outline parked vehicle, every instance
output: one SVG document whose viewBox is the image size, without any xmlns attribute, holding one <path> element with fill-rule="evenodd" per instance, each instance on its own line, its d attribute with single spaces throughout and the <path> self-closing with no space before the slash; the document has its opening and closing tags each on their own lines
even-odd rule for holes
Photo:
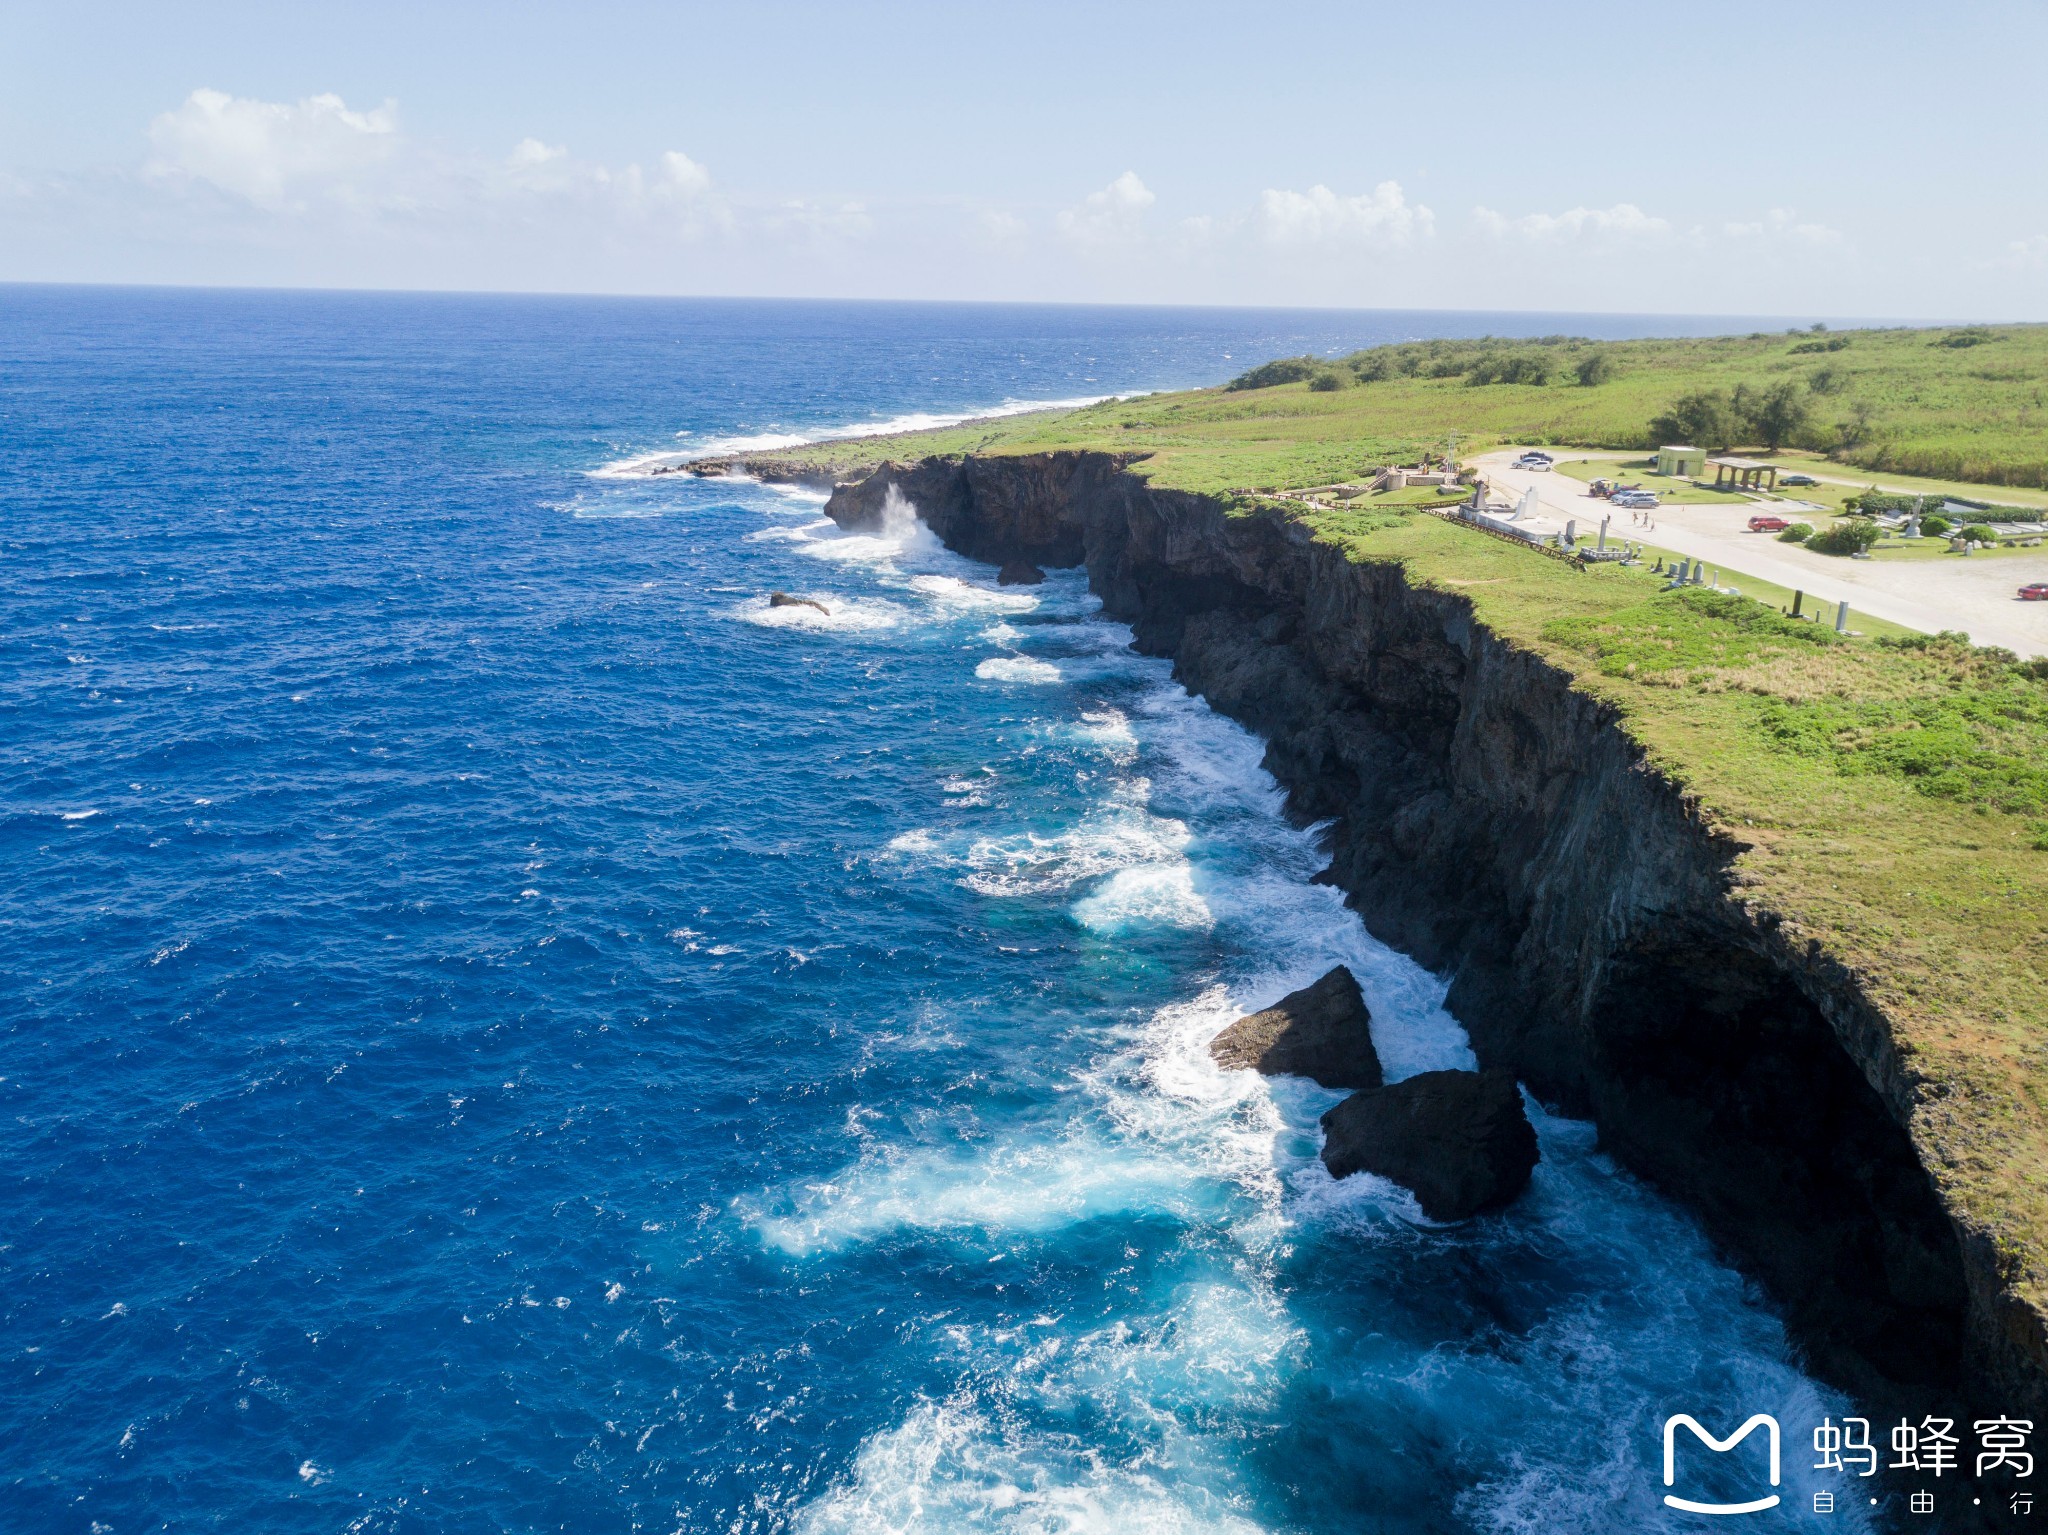
<svg viewBox="0 0 2048 1535">
<path fill-rule="evenodd" d="M 1810 487 L 1820 483 L 1812 476 L 1799 473 L 1792 473 L 1780 477 L 1778 482 L 1781 486 Z"/>
<path fill-rule="evenodd" d="M 1749 529 L 1754 532 L 1781 532 L 1790 525 L 1787 519 L 1773 515 L 1759 515 L 1750 517 L 1748 524 Z"/>
<path fill-rule="evenodd" d="M 1526 455 L 1515 462 L 1514 467 L 1526 471 L 1547 471 L 1553 468 L 1553 461 L 1546 455 Z"/>
<path fill-rule="evenodd" d="M 1602 477 L 1592 479 L 1589 488 L 1589 494 L 1596 497 L 1611 497 L 1616 489 L 1615 481 Z"/>
<path fill-rule="evenodd" d="M 2027 601 L 2048 601 L 2048 582 L 2035 582 L 2020 588 L 2018 595 L 2020 600 Z"/>
</svg>

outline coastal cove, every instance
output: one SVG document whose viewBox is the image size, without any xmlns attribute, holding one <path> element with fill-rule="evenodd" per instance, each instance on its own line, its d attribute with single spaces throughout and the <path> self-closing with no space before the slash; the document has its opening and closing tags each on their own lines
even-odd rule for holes
<svg viewBox="0 0 2048 1535">
<path fill-rule="evenodd" d="M 1106 454 L 933 458 L 823 481 L 781 471 L 772 451 L 1109 395 L 1213 382 L 1256 357 L 1405 339 L 1420 325 L 1552 329 L 1555 319 L 42 292 L 9 293 L 5 696 L 16 731 L 4 774 L 0 1098 L 14 1115 L 0 1427 L 38 1456 L 0 1486 L 9 1526 L 790 1531 L 1624 1532 L 1689 1528 L 1663 1504 L 1657 1429 L 1667 1412 L 1773 1412 L 1794 1436 L 1903 1380 L 1948 1399 L 1940 1349 L 2003 1382 L 1979 1263 L 1934 1193 L 1881 1208 L 1842 1182 L 1791 1190 L 1795 1266 L 1774 1274 L 1745 1243 L 1755 1189 L 1655 1158 L 1685 1063 L 1657 1054 L 1674 989 L 1822 1071 L 1832 1133 L 1865 1137 L 1872 1167 L 1916 1156 L 1879 1089 L 1888 1041 L 1855 977 L 1730 900 L 1728 836 L 1632 746 L 1605 702 L 1431 587 L 1287 520 L 1156 487 Z M 1394 1183 L 1324 1170 L 1317 1125 L 1340 1091 L 1215 1067 L 1212 1038 L 1338 964 L 1357 978 L 1387 1081 L 1511 1061 L 1542 1158 L 1509 1208 L 1441 1225 Z M 1936 1339 L 1927 1358 L 1839 1328 L 1839 1296 L 1792 1285 L 1876 1234 L 1893 1335 Z M 1818 1045 L 1866 1022 L 1869 1052 L 1844 1073 Z M 1786 1501 L 1822 1485 L 1787 1441 Z M 1653 900 L 1679 914 L 1650 946 L 1633 915 Z M 1605 1005 L 1575 1013 L 1588 965 L 1606 968 Z M 1891 1507 L 1843 1510 L 1841 1530 L 1888 1529 Z M 1627 1081 L 1586 1032 L 1662 1075 Z M 652 472 L 740 456 L 756 474 Z M 1754 1084 L 1714 1082 L 1732 1113 Z"/>
</svg>

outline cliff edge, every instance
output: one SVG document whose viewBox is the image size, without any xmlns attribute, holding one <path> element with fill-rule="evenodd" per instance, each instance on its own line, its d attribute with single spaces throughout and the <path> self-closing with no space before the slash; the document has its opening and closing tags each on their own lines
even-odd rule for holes
<svg viewBox="0 0 2048 1535">
<path fill-rule="evenodd" d="M 1456 587 L 1419 578 L 1408 561 L 1364 555 L 1293 509 L 1152 487 L 1117 454 L 1077 451 L 890 462 L 835 490 L 826 512 L 848 529 L 879 525 L 889 491 L 900 490 L 947 546 L 979 560 L 1085 567 L 1109 614 L 1130 623 L 1141 651 L 1171 657 L 1184 684 L 1267 739 L 1267 761 L 1300 816 L 1331 821 L 1331 879 L 1375 934 L 1453 978 L 1449 1000 L 1485 1066 L 1510 1070 L 1546 1102 L 1593 1119 L 1616 1158 L 1694 1208 L 1713 1237 L 1771 1293 L 1815 1371 L 1870 1399 L 1924 1403 L 1953 1391 L 1996 1411 L 2048 1416 L 2048 1322 L 2033 1256 L 1999 1215 L 1996 1147 L 2034 1145 L 2033 1106 L 1938 1056 L 1896 999 L 1908 993 L 1825 941 L 1826 924 L 1776 902 L 1748 864 L 1766 834 L 1729 825 L 1652 757 L 1621 707 L 1556 658 L 1501 637 Z"/>
</svg>

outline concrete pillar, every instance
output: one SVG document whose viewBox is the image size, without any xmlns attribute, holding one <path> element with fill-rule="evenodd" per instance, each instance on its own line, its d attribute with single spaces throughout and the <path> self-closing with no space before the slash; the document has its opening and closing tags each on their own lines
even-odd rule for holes
<svg viewBox="0 0 2048 1535">
<path fill-rule="evenodd" d="M 1835 625 L 1835 629 L 1838 634 L 1845 633 L 1849 615 L 1849 606 L 1845 599 L 1840 603 Z"/>
<path fill-rule="evenodd" d="M 1598 538 L 1597 549 L 1604 551 L 1606 546 L 1606 539 L 1608 527 L 1611 520 L 1611 514 L 1602 518 Z"/>
</svg>

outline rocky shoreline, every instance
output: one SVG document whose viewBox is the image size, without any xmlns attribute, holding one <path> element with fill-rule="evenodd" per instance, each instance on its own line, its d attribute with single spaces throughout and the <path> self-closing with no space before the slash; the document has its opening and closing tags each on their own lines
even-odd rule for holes
<svg viewBox="0 0 2048 1535">
<path fill-rule="evenodd" d="M 1597 1121 L 1605 1149 L 1695 1210 L 1714 1239 L 1772 1295 L 1814 1372 L 1872 1401 L 1921 1405 L 1955 1395 L 1992 1410 L 2048 1416 L 2048 1319 L 2007 1285 L 1993 1239 L 1948 1203 L 1924 1127 L 1938 1105 L 1856 975 L 1745 892 L 1734 863 L 1742 847 L 1651 765 L 1610 708 L 1575 689 L 1569 675 L 1490 633 L 1457 594 L 1410 585 L 1398 564 L 1355 561 L 1280 508 L 1235 513 L 1210 497 L 1153 488 L 1111 453 L 1063 452 L 886 464 L 833 489 L 826 513 L 848 529 L 879 526 L 887 493 L 897 488 L 951 549 L 1002 566 L 1085 567 L 1109 614 L 1131 624 L 1141 651 L 1171 657 L 1184 684 L 1267 739 L 1267 761 L 1299 816 L 1333 822 L 1328 871 L 1374 934 L 1453 978 L 1448 1005 L 1466 1025 L 1484 1068 L 1512 1073 L 1545 1102 Z M 817 468 L 725 459 L 685 468 L 819 486 Z"/>
</svg>

